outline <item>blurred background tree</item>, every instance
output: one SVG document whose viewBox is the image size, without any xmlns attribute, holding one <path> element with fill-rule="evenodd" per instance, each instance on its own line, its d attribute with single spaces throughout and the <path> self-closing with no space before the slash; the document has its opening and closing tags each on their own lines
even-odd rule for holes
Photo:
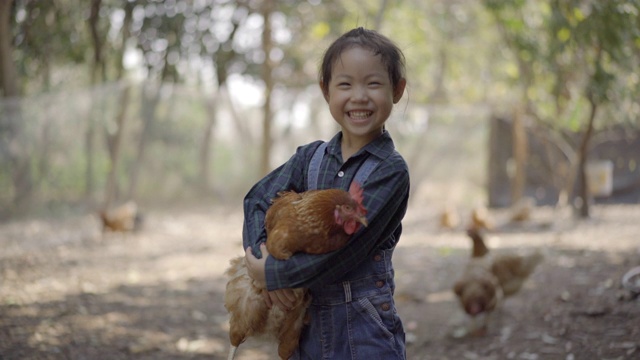
<svg viewBox="0 0 640 360">
<path fill-rule="evenodd" d="M 550 171 L 554 186 L 563 189 L 560 204 L 576 197 L 580 216 L 589 216 L 586 167 L 597 131 L 615 125 L 637 131 L 640 106 L 638 65 L 640 49 L 639 1 L 551 0 L 420 1 L 416 0 L 367 2 L 320 0 L 296 1 L 160 0 L 93 0 L 81 3 L 74 0 L 0 0 L 0 83 L 3 100 L 0 104 L 0 200 L 3 216 L 54 210 L 102 207 L 124 199 L 135 199 L 149 204 L 182 201 L 236 202 L 254 181 L 290 156 L 297 145 L 320 138 L 327 139 L 336 131 L 317 86 L 317 68 L 324 48 L 343 32 L 358 25 L 378 30 L 395 40 L 407 55 L 408 92 L 388 125 L 400 150 L 404 153 L 412 170 L 414 202 L 427 198 L 465 203 L 486 202 L 489 117 L 503 116 L 513 120 L 513 172 L 510 198 L 512 202 L 527 194 L 527 168 L 532 164 L 526 132 L 532 127 L 541 128 L 552 147 L 561 152 L 569 170 Z"/>
<path fill-rule="evenodd" d="M 546 2 L 485 0 L 485 6 L 494 17 L 505 46 L 509 49 L 517 67 L 513 69 L 512 80 L 521 93 L 517 112 L 522 113 L 552 130 L 557 135 L 553 137 L 557 147 L 566 151 L 573 170 L 567 174 L 555 173 L 565 179 L 562 201 L 566 200 L 577 175 L 580 201 L 577 207 L 580 217 L 589 217 L 589 197 L 586 171 L 591 139 L 596 127 L 603 128 L 617 123 L 637 125 L 638 119 L 637 101 L 639 82 L 634 69 L 640 68 L 640 19 L 639 15 L 640 1 L 617 0 L 604 2 L 580 0 L 557 0 Z M 582 133 L 579 143 L 572 144 L 564 138 L 567 130 Z M 517 168 L 521 178 L 523 165 L 519 164 Z M 522 196 L 522 189 L 518 189 L 516 197 Z M 598 117 L 600 121 L 596 122 L 598 112 L 606 113 Z M 514 116 L 515 121 L 521 120 L 523 116 Z"/>
</svg>

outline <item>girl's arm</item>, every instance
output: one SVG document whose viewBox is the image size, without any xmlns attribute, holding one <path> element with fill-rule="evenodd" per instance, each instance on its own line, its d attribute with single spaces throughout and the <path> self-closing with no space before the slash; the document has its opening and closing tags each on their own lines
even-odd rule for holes
<svg viewBox="0 0 640 360">
<path fill-rule="evenodd" d="M 368 212 L 367 217 L 370 225 L 357 232 L 344 248 L 327 254 L 319 255 L 312 255 L 301 253 L 295 254 L 286 261 L 277 260 L 270 256 L 266 260 L 265 270 L 267 289 L 272 290 L 284 288 L 307 287 L 315 285 L 335 282 L 370 256 L 386 242 L 391 241 L 390 247 L 394 245 L 401 231 L 401 220 L 405 214 L 408 202 L 409 186 L 409 176 L 405 161 L 401 160 L 381 163 L 379 167 L 370 176 L 364 186 L 364 202 Z"/>
<path fill-rule="evenodd" d="M 296 153 L 285 163 L 267 175 L 253 186 L 244 198 L 244 203 L 243 246 L 245 249 L 251 247 L 255 257 L 261 258 L 260 245 L 266 242 L 266 232 L 264 228 L 264 222 L 265 214 L 271 203 L 271 199 L 275 198 L 279 191 L 288 190 L 292 190 L 300 192 L 305 190 L 306 173 L 306 166 L 312 153 L 317 146 L 313 146 L 308 145 L 298 147 Z"/>
</svg>

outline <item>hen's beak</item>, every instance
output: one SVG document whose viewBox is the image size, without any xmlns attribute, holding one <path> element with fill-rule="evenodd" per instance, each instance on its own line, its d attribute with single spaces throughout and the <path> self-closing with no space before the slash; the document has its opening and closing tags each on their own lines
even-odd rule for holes
<svg viewBox="0 0 640 360">
<path fill-rule="evenodd" d="M 359 223 L 366 227 L 368 226 L 368 222 L 365 215 L 361 215 L 356 218 Z"/>
</svg>

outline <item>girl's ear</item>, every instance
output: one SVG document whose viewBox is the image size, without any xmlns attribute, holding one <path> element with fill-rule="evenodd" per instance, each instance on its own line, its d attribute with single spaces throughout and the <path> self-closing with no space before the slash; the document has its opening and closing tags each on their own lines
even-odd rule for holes
<svg viewBox="0 0 640 360">
<path fill-rule="evenodd" d="M 393 93 L 393 102 L 394 104 L 398 103 L 401 98 L 402 98 L 406 85 L 406 80 L 405 78 L 401 78 L 398 82 L 394 88 Z"/>
<path fill-rule="evenodd" d="M 327 103 L 329 102 L 329 97 L 328 90 L 325 89 L 323 85 L 323 81 L 324 80 L 320 79 L 319 84 L 321 90 L 323 94 L 324 98 Z"/>
</svg>

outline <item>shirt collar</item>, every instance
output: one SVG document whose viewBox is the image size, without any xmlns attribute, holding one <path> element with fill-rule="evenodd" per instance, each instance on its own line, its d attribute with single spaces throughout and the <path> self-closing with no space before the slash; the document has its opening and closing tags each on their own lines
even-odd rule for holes
<svg viewBox="0 0 640 360">
<path fill-rule="evenodd" d="M 366 152 L 367 152 L 381 159 L 385 159 L 394 152 L 395 146 L 391 137 L 388 131 L 384 130 L 382 134 L 359 150 L 353 157 L 357 157 Z M 329 142 L 327 148 L 327 153 L 333 156 L 341 155 L 341 146 L 342 132 L 338 132 Z"/>
</svg>

